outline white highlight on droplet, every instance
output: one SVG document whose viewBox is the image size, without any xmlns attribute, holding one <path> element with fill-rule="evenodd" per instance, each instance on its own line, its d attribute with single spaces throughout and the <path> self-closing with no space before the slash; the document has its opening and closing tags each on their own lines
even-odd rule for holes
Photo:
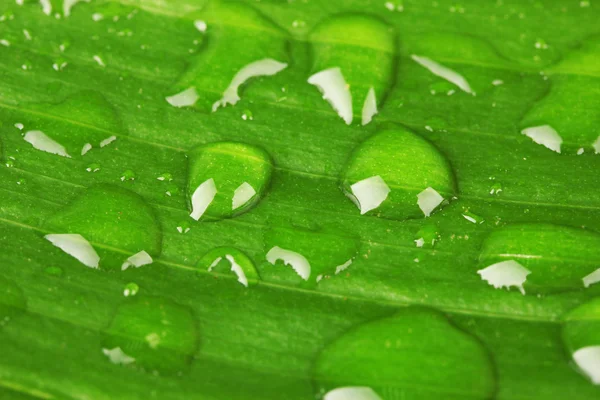
<svg viewBox="0 0 600 400">
<path fill-rule="evenodd" d="M 112 349 L 103 348 L 102 351 L 105 356 L 109 358 L 110 362 L 114 364 L 125 365 L 135 362 L 135 358 L 131 357 L 122 351 L 121 347 L 116 347 Z"/>
<path fill-rule="evenodd" d="M 351 258 L 344 263 L 336 267 L 335 272 L 336 275 L 342 272 L 348 268 L 353 262 L 353 259 Z"/>
<path fill-rule="evenodd" d="M 52 11 L 52 5 L 50 0 L 40 0 L 39 3 L 41 4 L 43 13 L 47 15 L 50 15 Z"/>
<path fill-rule="evenodd" d="M 88 3 L 91 1 L 89 0 L 63 0 L 63 13 L 65 17 L 69 17 L 71 12 L 72 7 L 76 4 L 83 1 Z"/>
<path fill-rule="evenodd" d="M 10 42 L 9 41 L 5 39 L 1 39 L 0 41 L 0 45 L 2 45 L 6 47 L 9 47 L 10 46 Z"/>
<path fill-rule="evenodd" d="M 355 183 L 350 188 L 352 193 L 346 193 L 346 196 L 350 198 L 356 205 L 359 209 L 362 216 L 369 211 L 378 208 L 388 196 L 390 189 L 383 179 L 377 175 L 365 179 Z"/>
<path fill-rule="evenodd" d="M 543 126 L 538 126 L 526 128 L 521 131 L 522 134 L 527 136 L 532 139 L 536 143 L 542 145 L 549 149 L 558 153 L 561 153 L 561 149 L 562 139 L 555 129 L 548 125 L 541 125 Z"/>
<path fill-rule="evenodd" d="M 199 97 L 195 88 L 196 87 L 190 87 L 181 92 L 171 96 L 166 97 L 166 101 L 170 104 L 175 107 L 185 107 L 194 105 L 197 101 Z"/>
<path fill-rule="evenodd" d="M 323 400 L 382 400 L 375 391 L 368 387 L 340 387 L 332 390 L 325 394 Z"/>
<path fill-rule="evenodd" d="M 117 139 L 117 137 L 113 135 L 105 139 L 100 142 L 100 146 L 101 148 L 106 146 L 113 142 Z"/>
<path fill-rule="evenodd" d="M 597 269 L 583 278 L 582 279 L 584 287 L 587 288 L 593 284 L 600 282 L 600 268 Z"/>
<path fill-rule="evenodd" d="M 253 62 L 245 66 L 239 71 L 236 74 L 229 85 L 224 92 L 222 98 L 214 103 L 211 110 L 214 112 L 220 107 L 228 104 L 235 105 L 240 99 L 238 92 L 239 87 L 251 78 L 263 76 L 271 76 L 276 74 L 287 67 L 288 64 L 277 61 L 273 59 L 268 58 Z"/>
<path fill-rule="evenodd" d="M 362 112 L 362 120 L 361 122 L 363 126 L 371 122 L 373 117 L 378 111 L 377 107 L 377 103 L 375 91 L 373 87 L 371 87 L 368 92 L 363 105 Z"/>
<path fill-rule="evenodd" d="M 434 210 L 445 200 L 434 188 L 428 187 L 417 195 L 417 203 L 419 207 L 422 211 L 426 217 L 429 217 Z"/>
<path fill-rule="evenodd" d="M 517 287 L 524 296 L 525 292 L 523 285 L 531 272 L 526 268 L 516 261 L 512 260 L 508 260 L 493 264 L 484 269 L 477 271 L 483 280 L 485 280 L 496 289 L 504 287 L 508 288 L 512 286 Z"/>
<path fill-rule="evenodd" d="M 310 265 L 307 259 L 302 255 L 296 252 L 275 246 L 269 250 L 266 256 L 267 261 L 272 264 L 275 265 L 278 260 L 281 260 L 286 265 L 290 266 L 302 279 L 307 280 L 309 279 L 311 271 Z"/>
<path fill-rule="evenodd" d="M 238 282 L 242 284 L 243 286 L 248 287 L 248 280 L 241 266 L 237 263 L 232 255 L 227 254 L 225 257 L 229 262 L 231 266 L 231 271 L 235 273 L 238 279 Z M 210 273 L 214 267 L 222 260 L 222 257 L 217 257 L 212 263 L 209 267 L 208 270 Z"/>
<path fill-rule="evenodd" d="M 17 129 L 22 130 L 24 129 L 24 124 L 20 123 L 15 123 L 14 125 Z"/>
<path fill-rule="evenodd" d="M 82 156 L 86 154 L 88 151 L 92 149 L 92 145 L 89 143 L 85 143 L 82 148 L 81 153 Z"/>
<path fill-rule="evenodd" d="M 600 154 L 600 135 L 592 145 L 595 151 L 595 154 Z"/>
<path fill-rule="evenodd" d="M 143 250 L 131 256 L 122 264 L 121 269 L 123 271 L 127 269 L 131 266 L 138 268 L 145 265 L 151 264 L 153 261 L 152 257 L 145 251 Z"/>
<path fill-rule="evenodd" d="M 103 19 L 105 17 L 100 13 L 96 13 L 92 14 L 92 17 L 93 21 L 97 22 Z"/>
<path fill-rule="evenodd" d="M 456 85 L 463 91 L 470 94 L 474 94 L 470 86 L 465 78 L 457 72 L 446 67 L 426 57 L 415 55 L 410 56 L 413 60 L 427 69 L 432 73 Z"/>
<path fill-rule="evenodd" d="M 199 31 L 203 33 L 206 32 L 207 28 L 207 24 L 205 21 L 201 20 L 195 20 L 194 23 L 195 28 Z"/>
<path fill-rule="evenodd" d="M 600 385 L 600 346 L 588 346 L 579 349 L 573 353 L 573 359 L 577 365 L 585 375 L 587 375 L 595 385 Z"/>
<path fill-rule="evenodd" d="M 32 40 L 32 37 L 30 33 L 27 29 L 23 29 L 23 33 L 24 35 L 26 40 Z"/>
<path fill-rule="evenodd" d="M 257 194 L 255 190 L 249 183 L 245 182 L 235 189 L 232 201 L 232 210 L 235 210 L 245 204 Z"/>
<path fill-rule="evenodd" d="M 422 237 L 415 240 L 414 240 L 416 247 L 421 248 L 423 247 L 425 243 L 425 239 Z"/>
<path fill-rule="evenodd" d="M 45 239 L 51 242 L 51 243 L 79 261 L 86 266 L 92 268 L 98 268 L 100 258 L 92 246 L 84 237 L 79 234 L 49 234 L 44 236 Z"/>
<path fill-rule="evenodd" d="M 69 158 L 71 157 L 63 146 L 49 137 L 41 131 L 35 130 L 26 132 L 24 140 L 31 144 L 36 149 L 61 156 Z"/>
<path fill-rule="evenodd" d="M 191 204 L 192 202 L 192 212 L 190 215 L 194 220 L 199 220 L 213 200 L 217 192 L 216 186 L 212 177 L 199 185 L 192 195 Z"/>
<path fill-rule="evenodd" d="M 100 56 L 96 55 L 93 56 L 94 61 L 96 61 L 98 65 L 102 66 L 100 67 L 104 67 L 106 66 L 104 62 L 101 58 Z"/>
<path fill-rule="evenodd" d="M 318 72 L 308 78 L 308 83 L 317 87 L 323 95 L 323 99 L 327 101 L 344 121 L 348 125 L 352 123 L 353 118 L 352 101 L 352 97 L 349 88 L 339 67 L 335 67 Z"/>
</svg>

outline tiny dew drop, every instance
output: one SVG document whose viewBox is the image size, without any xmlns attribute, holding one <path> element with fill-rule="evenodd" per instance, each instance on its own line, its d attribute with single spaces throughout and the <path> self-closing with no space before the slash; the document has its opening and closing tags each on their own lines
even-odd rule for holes
<svg viewBox="0 0 600 400">
<path fill-rule="evenodd" d="M 86 171 L 89 172 L 96 172 L 100 171 L 101 167 L 100 165 L 96 163 L 91 163 L 93 164 L 89 164 L 86 168 Z"/>
<path fill-rule="evenodd" d="M 153 258 L 160 254 L 162 241 L 162 232 L 153 210 L 139 195 L 125 189 L 111 185 L 98 185 L 87 189 L 69 205 L 45 221 L 44 229 L 53 233 L 46 234 L 44 238 L 54 246 L 89 268 L 95 268 L 123 270 L 131 267 L 138 268 L 151 263 Z"/>
<path fill-rule="evenodd" d="M 127 299 L 117 310 L 110 324 L 106 330 L 101 350 L 108 360 L 114 364 L 129 365 L 151 371 L 167 374 L 173 374 L 186 371 L 199 343 L 196 322 L 190 310 L 182 306 L 165 299 L 160 298 L 135 296 Z"/>
<path fill-rule="evenodd" d="M 157 177 L 157 180 L 161 181 L 170 182 L 173 180 L 172 174 L 168 173 L 163 173 Z"/>
<path fill-rule="evenodd" d="M 123 181 L 134 181 L 136 177 L 136 175 L 134 171 L 130 170 L 125 170 L 121 175 L 120 180 Z"/>
<path fill-rule="evenodd" d="M 26 308 L 26 302 L 25 297 L 21 289 L 12 281 L 6 278 L 0 276 L 0 328 L 6 324 L 13 318 L 23 313 Z"/>
<path fill-rule="evenodd" d="M 126 297 L 134 296 L 138 293 L 139 289 L 139 287 L 136 283 L 132 282 L 127 284 L 126 284 L 123 291 L 123 295 Z"/>
<path fill-rule="evenodd" d="M 177 226 L 176 228 L 177 230 L 180 234 L 184 234 L 189 232 L 191 227 L 190 226 L 189 222 L 185 221 L 180 221 Z"/>
<path fill-rule="evenodd" d="M 345 195 L 355 203 L 361 214 L 366 214 L 401 220 L 412 218 L 427 217 L 446 203 L 455 194 L 455 185 L 453 172 L 446 158 L 428 141 L 407 129 L 398 127 L 380 132 L 365 141 L 355 149 L 343 173 L 341 186 Z"/>
<path fill-rule="evenodd" d="M 600 298 L 594 298 L 594 299 L 578 307 L 567 314 L 563 319 L 563 340 L 566 348 L 576 366 L 578 371 L 585 376 L 595 385 L 600 385 Z"/>
<path fill-rule="evenodd" d="M 492 398 L 495 390 L 495 380 L 494 369 L 487 351 L 477 339 L 453 326 L 443 315 L 429 310 L 409 308 L 389 317 L 365 323 L 354 327 L 327 345 L 318 356 L 313 368 L 313 378 L 316 386 L 317 398 L 326 393 L 324 400 L 358 399 L 363 400 L 413 399 L 434 400 L 440 399 L 463 400 L 468 392 L 468 399 L 481 400 Z"/>
<path fill-rule="evenodd" d="M 494 231 L 484 240 L 480 254 L 478 274 L 491 285 L 497 288 L 507 288 L 514 287 L 523 293 L 553 293 L 586 288 L 600 281 L 600 235 L 594 232 L 582 229 L 550 224 L 517 224 L 507 226 Z"/>
<path fill-rule="evenodd" d="M 63 270 L 59 267 L 55 266 L 52 266 L 45 268 L 44 271 L 46 274 L 51 276 L 60 277 L 63 275 Z"/>
<path fill-rule="evenodd" d="M 212 272 L 219 272 L 229 270 L 236 276 L 239 283 L 246 287 L 254 285 L 258 282 L 259 276 L 254 264 L 250 258 L 240 250 L 229 247 L 220 247 L 211 250 L 202 257 L 196 267 Z"/>
<path fill-rule="evenodd" d="M 191 207 L 190 217 L 197 220 L 205 216 L 218 219 L 236 216 L 249 210 L 258 203 L 269 185 L 272 172 L 272 162 L 270 156 L 262 149 L 241 143 L 229 142 L 217 142 L 195 148 L 189 155 L 188 191 Z"/>
<path fill-rule="evenodd" d="M 493 183 L 490 189 L 490 195 L 497 195 L 502 192 L 503 192 L 503 188 L 501 183 L 498 182 L 494 182 L 496 183 Z"/>
<path fill-rule="evenodd" d="M 485 222 L 485 221 L 482 217 L 467 209 L 461 213 L 461 214 L 464 219 L 471 223 L 476 224 L 481 224 Z"/>
<path fill-rule="evenodd" d="M 352 124 L 355 115 L 360 116 L 360 122 L 363 126 L 369 123 L 377 112 L 392 83 L 396 45 L 394 34 L 390 27 L 381 20 L 367 15 L 348 14 L 327 19 L 316 27 L 309 36 L 313 57 L 310 77 L 307 81 L 320 90 L 324 98 L 347 124 Z"/>
<path fill-rule="evenodd" d="M 434 247 L 436 243 L 440 240 L 441 237 L 438 231 L 438 227 L 433 224 L 426 224 L 421 227 L 417 234 L 417 239 L 414 240 L 416 247 Z"/>
</svg>

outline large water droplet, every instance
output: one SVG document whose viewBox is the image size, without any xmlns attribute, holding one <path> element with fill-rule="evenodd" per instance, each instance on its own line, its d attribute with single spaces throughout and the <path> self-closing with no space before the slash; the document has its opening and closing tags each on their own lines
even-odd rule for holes
<svg viewBox="0 0 600 400">
<path fill-rule="evenodd" d="M 6 278 L 0 276 L 0 326 L 2 326 L 9 322 L 11 319 L 23 313 L 26 307 L 26 303 L 24 295 L 21 289 L 12 281 Z"/>
<path fill-rule="evenodd" d="M 258 283 L 259 277 L 258 273 L 251 259 L 241 251 L 237 249 L 229 247 L 219 247 L 212 250 L 205 254 L 198 263 L 196 267 L 203 269 L 216 272 L 229 270 L 235 274 L 239 283 L 246 287 Z M 223 268 L 222 265 L 227 265 L 227 268 Z"/>
<path fill-rule="evenodd" d="M 443 155 L 428 141 L 406 129 L 398 127 L 380 132 L 364 142 L 355 149 L 345 169 L 342 180 L 342 190 L 357 206 L 362 214 L 370 214 L 392 219 L 404 219 L 428 216 L 442 204 L 445 199 L 450 199 L 455 191 L 454 177 L 450 165 Z"/>
<path fill-rule="evenodd" d="M 548 94 L 532 107 L 521 122 L 522 132 L 533 139 L 537 143 L 559 153 L 575 154 L 582 149 L 598 153 L 595 144 L 600 142 L 600 114 L 593 109 L 593 105 L 600 101 L 600 92 L 596 89 L 600 81 L 600 36 L 587 37 L 581 47 L 567 54 L 559 63 L 544 71 L 551 85 Z M 537 138 L 526 133 L 531 132 L 536 133 Z"/>
<path fill-rule="evenodd" d="M 106 331 L 106 336 L 102 344 L 102 352 L 113 363 L 118 364 L 139 366 L 147 370 L 152 370 L 169 374 L 179 372 L 186 369 L 197 347 L 198 335 L 196 323 L 190 310 L 182 306 L 165 299 L 150 297 L 142 298 L 137 296 L 129 299 L 117 309 L 116 313 Z"/>
<path fill-rule="evenodd" d="M 241 143 L 229 142 L 219 142 L 200 146 L 191 151 L 189 155 L 188 190 L 191 206 L 191 217 L 196 220 L 206 216 L 219 219 L 238 215 L 249 210 L 260 200 L 269 184 L 272 172 L 272 164 L 270 156 L 262 149 Z"/>
<path fill-rule="evenodd" d="M 311 32 L 309 39 L 312 46 L 313 65 L 311 69 L 312 75 L 307 82 L 319 88 L 325 98 L 347 124 L 352 123 L 355 115 L 360 116 L 362 125 L 368 124 L 377 111 L 392 84 L 396 47 L 395 37 L 391 28 L 381 20 L 370 16 L 349 14 L 326 19 Z"/>
<path fill-rule="evenodd" d="M 265 234 L 265 256 L 267 263 L 261 271 L 261 275 L 264 280 L 279 281 L 285 281 L 291 283 L 313 286 L 322 279 L 337 274 L 350 267 L 358 251 L 358 242 L 353 238 L 347 237 L 339 232 L 327 231 L 314 231 L 296 227 L 292 229 L 272 229 Z"/>
<path fill-rule="evenodd" d="M 596 298 L 573 310 L 564 317 L 563 338 L 567 350 L 571 356 L 579 371 L 590 379 L 593 384 L 600 385 L 600 298 Z"/>
<path fill-rule="evenodd" d="M 157 257 L 161 252 L 162 231 L 153 211 L 140 196 L 130 191 L 111 185 L 99 185 L 88 189 L 68 206 L 47 220 L 44 228 L 52 233 L 45 236 L 50 242 L 89 267 L 96 268 L 125 269 L 130 266 L 137 267 L 151 263 L 152 257 Z"/>
<path fill-rule="evenodd" d="M 581 289 L 600 281 L 600 273 L 595 273 L 600 267 L 600 235 L 587 230 L 547 224 L 522 224 L 503 227 L 493 232 L 484 241 L 480 255 L 479 273 L 484 280 L 495 287 L 516 287 L 523 293 L 547 293 Z"/>
<path fill-rule="evenodd" d="M 393 316 L 366 323 L 352 329 L 328 345 L 317 358 L 313 373 L 318 392 L 334 393 L 341 388 L 348 394 L 368 394 L 372 397 L 356 397 L 358 399 L 382 399 L 389 400 L 412 399 L 488 399 L 493 395 L 495 386 L 493 368 L 488 354 L 483 346 L 474 338 L 451 325 L 444 316 L 432 311 L 417 309 L 407 309 Z M 342 397 L 347 400 L 355 397 Z"/>
<path fill-rule="evenodd" d="M 181 107 L 195 105 L 205 110 L 215 111 L 221 106 L 236 104 L 240 99 L 241 86 L 257 77 L 274 75 L 287 67 L 288 55 L 287 51 L 288 35 L 271 21 L 250 6 L 240 3 L 223 3 L 211 2 L 204 10 L 190 17 L 196 19 L 194 26 L 200 31 L 200 35 L 206 34 L 208 38 L 202 50 L 171 91 L 167 100 L 172 106 Z M 256 34 L 248 34 L 249 29 Z M 230 55 L 236 53 L 236 58 Z"/>
</svg>

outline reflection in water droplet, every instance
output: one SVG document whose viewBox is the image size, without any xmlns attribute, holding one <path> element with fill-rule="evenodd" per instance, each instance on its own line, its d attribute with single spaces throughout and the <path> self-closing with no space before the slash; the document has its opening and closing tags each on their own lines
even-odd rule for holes
<svg viewBox="0 0 600 400">
<path fill-rule="evenodd" d="M 31 144 L 33 147 L 39 150 L 64 157 L 70 158 L 71 157 L 67 152 L 64 146 L 47 136 L 44 132 L 37 130 L 33 131 L 29 131 L 24 135 L 24 140 Z"/>
<path fill-rule="evenodd" d="M 44 237 L 54 245 L 78 260 L 87 267 L 94 268 L 98 268 L 100 258 L 92 246 L 82 235 L 76 234 L 49 234 L 44 236 Z"/>
<path fill-rule="evenodd" d="M 166 299 L 136 296 L 128 300 L 118 308 L 115 315 L 106 331 L 106 336 L 103 342 L 102 351 L 112 363 L 137 365 L 147 370 L 153 370 L 169 374 L 183 371 L 187 367 L 197 347 L 198 336 L 195 322 L 190 310 Z"/>
<path fill-rule="evenodd" d="M 186 107 L 191 106 L 195 104 L 200 97 L 196 91 L 195 87 L 191 87 L 171 96 L 166 97 L 166 101 L 170 104 L 175 107 Z"/>
<path fill-rule="evenodd" d="M 325 347 L 314 364 L 313 375 L 317 393 L 327 393 L 325 399 L 359 399 L 363 400 L 386 399 L 419 399 L 434 400 L 441 399 L 462 400 L 466 398 L 480 400 L 492 398 L 495 390 L 494 370 L 488 353 L 478 340 L 453 326 L 443 315 L 430 310 L 409 308 L 389 317 L 361 324 L 352 328 Z"/>
<path fill-rule="evenodd" d="M 600 268 L 599 268 L 582 279 L 584 287 L 586 288 L 598 282 L 600 282 Z"/>
<path fill-rule="evenodd" d="M 82 148 L 81 153 L 82 156 L 86 154 L 88 151 L 92 149 L 92 145 L 90 143 L 86 143 Z"/>
<path fill-rule="evenodd" d="M 99 185 L 88 189 L 68 206 L 47 220 L 44 227 L 47 231 L 60 233 L 46 235 L 45 238 L 87 266 L 93 268 L 122 269 L 124 259 L 129 255 L 144 251 L 156 258 L 161 252 L 162 233 L 153 211 L 140 196 L 125 189 L 110 185 Z M 132 265 L 140 260 L 147 260 L 146 256 L 142 253 L 132 261 Z M 88 242 L 94 243 L 93 248 Z"/>
<path fill-rule="evenodd" d="M 463 91 L 470 94 L 474 94 L 469 84 L 465 78 L 457 72 L 450 69 L 434 61 L 429 58 L 415 55 L 412 55 L 411 58 L 416 62 L 424 67 L 434 74 L 454 84 L 458 87 Z"/>
<path fill-rule="evenodd" d="M 511 287 L 517 287 L 524 296 L 525 292 L 523 285 L 527 279 L 527 276 L 532 273 L 516 261 L 512 260 L 508 260 L 494 264 L 482 270 L 476 272 L 480 274 L 482 279 L 487 281 L 488 283 L 496 288 L 506 287 L 507 289 Z"/>
<path fill-rule="evenodd" d="M 304 256 L 294 251 L 283 249 L 277 246 L 275 246 L 269 250 L 266 256 L 267 261 L 274 265 L 279 261 L 281 261 L 286 265 L 291 267 L 302 279 L 307 280 L 309 279 L 311 271 L 310 264 Z"/>
<path fill-rule="evenodd" d="M 536 143 L 542 145 L 549 149 L 558 153 L 561 153 L 561 145 L 563 140 L 560 136 L 551 126 L 547 125 L 524 128 L 521 133 L 527 136 L 532 139 Z"/>
<path fill-rule="evenodd" d="M 113 135 L 114 136 L 110 136 L 100 142 L 100 146 L 101 148 L 106 146 L 110 144 L 116 140 L 117 138 L 117 137 Z"/>
<path fill-rule="evenodd" d="M 454 179 L 452 171 L 445 157 L 440 154 L 437 149 L 426 140 L 406 129 L 398 127 L 380 132 L 365 141 L 355 149 L 345 169 L 342 179 L 342 190 L 357 205 L 362 215 L 377 208 L 377 216 L 394 219 L 418 218 L 424 215 L 428 216 L 444 202 L 444 198 L 450 198 L 454 193 Z"/>
<path fill-rule="evenodd" d="M 269 155 L 261 149 L 240 143 L 228 142 L 219 142 L 200 146 L 191 151 L 189 156 L 188 189 L 192 210 L 190 216 L 197 221 L 204 215 L 214 218 L 224 218 L 238 215 L 251 209 L 262 197 L 269 183 L 272 172 L 272 163 Z"/>
<path fill-rule="evenodd" d="M 152 257 L 145 251 L 141 251 L 129 257 L 121 266 L 121 270 L 127 270 L 131 266 L 138 268 L 145 265 L 151 264 L 153 261 Z"/>
<path fill-rule="evenodd" d="M 365 15 L 347 14 L 326 19 L 312 30 L 309 38 L 312 48 L 313 63 L 309 83 L 318 87 L 325 98 L 346 124 L 351 124 L 354 118 L 354 113 L 360 112 L 361 124 L 366 126 L 378 111 L 378 100 L 382 101 L 389 90 L 393 80 L 393 73 L 396 44 L 393 32 L 389 26 L 379 19 Z"/>
<path fill-rule="evenodd" d="M 517 224 L 507 226 L 492 232 L 484 241 L 479 259 L 480 270 L 478 271 L 488 282 L 496 287 L 507 286 L 517 286 L 522 292 L 533 293 L 551 293 L 579 289 L 592 284 L 596 277 L 595 272 L 600 266 L 600 235 L 587 230 L 547 224 Z"/>
<path fill-rule="evenodd" d="M 343 387 L 334 389 L 325 394 L 323 400 L 382 400 L 371 388 L 365 387 Z"/>
<path fill-rule="evenodd" d="M 563 319 L 563 340 L 568 352 L 572 357 L 579 371 L 584 375 L 588 377 L 593 384 L 600 385 L 600 298 L 596 298 L 570 311 Z"/>
<path fill-rule="evenodd" d="M 212 250 L 203 256 L 196 266 L 199 268 L 206 269 L 210 272 L 216 269 L 220 269 L 220 264 L 227 264 L 230 266 L 230 270 L 237 276 L 239 283 L 246 287 L 256 284 L 258 282 L 259 276 L 253 263 L 248 256 L 239 250 L 229 247 L 220 247 Z"/>
</svg>

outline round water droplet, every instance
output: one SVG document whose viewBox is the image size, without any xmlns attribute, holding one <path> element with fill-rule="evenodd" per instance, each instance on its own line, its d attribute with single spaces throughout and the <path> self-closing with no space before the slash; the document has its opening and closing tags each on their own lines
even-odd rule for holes
<svg viewBox="0 0 600 400">
<path fill-rule="evenodd" d="M 447 160 L 433 145 L 423 138 L 404 128 L 399 127 L 378 133 L 364 142 L 355 149 L 345 169 L 342 179 L 342 190 L 357 206 L 361 214 L 366 214 L 401 220 L 429 216 L 455 194 L 455 185 L 453 172 Z"/>
<path fill-rule="evenodd" d="M 101 167 L 100 164 L 95 163 L 91 163 L 93 164 L 89 164 L 86 168 L 86 171 L 89 172 L 96 172 L 100 171 Z"/>
<path fill-rule="evenodd" d="M 229 270 L 237 277 L 237 281 L 244 286 L 248 287 L 257 283 L 259 279 L 258 273 L 251 259 L 240 250 L 230 247 L 220 247 L 211 250 L 202 257 L 198 263 L 197 267 L 205 270 L 224 273 Z"/>
<path fill-rule="evenodd" d="M 318 87 L 324 97 L 344 121 L 349 124 L 358 116 L 362 125 L 368 124 L 381 106 L 382 101 L 392 85 L 396 45 L 395 37 L 391 27 L 379 19 L 367 15 L 347 14 L 346 15 L 329 18 L 317 26 L 311 33 L 309 39 L 312 47 L 313 63 L 309 83 Z"/>
<path fill-rule="evenodd" d="M 60 277 L 63 275 L 63 270 L 59 267 L 55 266 L 51 266 L 44 269 L 44 272 L 49 275 L 51 276 Z"/>
<path fill-rule="evenodd" d="M 126 170 L 121 174 L 120 179 L 122 181 L 134 181 L 136 177 L 136 175 L 134 171 L 130 170 Z"/>
<path fill-rule="evenodd" d="M 102 343 L 102 352 L 110 362 L 117 364 L 137 366 L 147 370 L 170 374 L 186 370 L 197 348 L 198 338 L 197 326 L 192 314 L 187 308 L 162 298 L 136 296 L 128 300 L 118 308 L 110 324 L 105 332 L 106 336 Z"/>
<path fill-rule="evenodd" d="M 351 266 L 358 253 L 358 240 L 341 232 L 309 230 L 297 227 L 289 229 L 271 229 L 265 235 L 265 254 L 266 262 L 261 270 L 261 278 L 266 281 L 283 282 L 311 287 L 315 286 L 320 280 L 337 274 Z"/>
<path fill-rule="evenodd" d="M 595 385 L 600 385 L 600 298 L 596 298 L 573 310 L 566 315 L 563 320 L 563 338 L 566 349 L 570 355 L 578 370 L 590 380 Z"/>
<path fill-rule="evenodd" d="M 6 278 L 0 277 L 0 326 L 3 326 L 13 318 L 23 313 L 26 307 L 26 303 L 24 295 L 21 289 L 12 281 Z"/>
<path fill-rule="evenodd" d="M 249 210 L 258 203 L 268 186 L 272 172 L 272 164 L 270 156 L 262 149 L 241 143 L 227 142 L 219 142 L 205 145 L 195 148 L 189 155 L 188 191 L 191 207 L 191 218 L 198 220 L 204 216 L 219 219 L 238 215 Z"/>
<path fill-rule="evenodd" d="M 68 206 L 51 217 L 45 222 L 45 229 L 53 233 L 44 236 L 48 241 L 90 268 L 124 269 L 146 265 L 152 262 L 152 257 L 157 257 L 161 252 L 162 231 L 153 211 L 139 195 L 125 189 L 110 185 L 98 185 L 90 188 Z"/>
<path fill-rule="evenodd" d="M 139 289 L 139 287 L 136 283 L 132 282 L 127 284 L 126 284 L 123 291 L 123 295 L 126 297 L 134 296 L 138 293 Z"/>
<path fill-rule="evenodd" d="M 549 293 L 586 288 L 600 281 L 600 234 L 586 230 L 550 224 L 519 224 L 505 227 L 492 232 L 484 241 L 479 260 L 479 273 L 483 279 L 496 288 L 517 288 L 523 293 Z"/>
<path fill-rule="evenodd" d="M 451 325 L 444 316 L 436 312 L 420 309 L 407 309 L 393 316 L 366 323 L 353 328 L 327 346 L 318 357 L 314 366 L 313 377 L 319 394 L 343 387 L 363 387 L 371 389 L 378 397 L 366 397 L 370 400 L 379 398 L 387 400 L 414 399 L 424 400 L 429 399 L 488 399 L 493 396 L 495 388 L 494 370 L 488 353 L 478 340 Z"/>
</svg>

